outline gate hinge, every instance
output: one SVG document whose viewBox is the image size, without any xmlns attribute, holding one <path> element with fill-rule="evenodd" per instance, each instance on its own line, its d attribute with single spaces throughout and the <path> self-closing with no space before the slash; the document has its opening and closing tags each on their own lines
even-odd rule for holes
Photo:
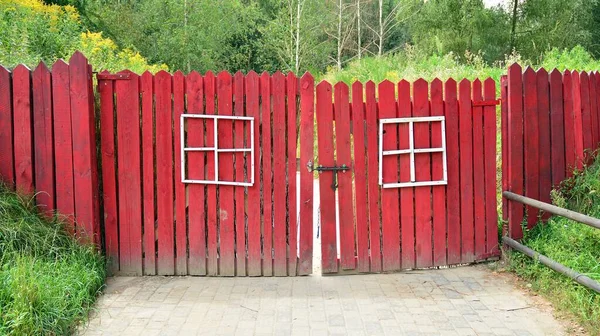
<svg viewBox="0 0 600 336">
<path fill-rule="evenodd" d="M 128 80 L 130 79 L 130 75 L 129 73 L 123 74 L 109 74 L 97 73 L 96 76 L 98 80 Z"/>
</svg>

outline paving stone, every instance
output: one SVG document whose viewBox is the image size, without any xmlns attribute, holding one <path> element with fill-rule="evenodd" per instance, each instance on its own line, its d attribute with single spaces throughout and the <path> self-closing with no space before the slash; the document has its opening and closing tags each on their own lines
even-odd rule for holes
<svg viewBox="0 0 600 336">
<path fill-rule="evenodd" d="M 521 336 L 562 335 L 566 334 L 550 312 L 538 310 L 523 293 L 481 266 L 431 270 L 421 270 L 402 273 L 323 277 L 319 276 L 288 278 L 234 278 L 178 277 L 109 278 L 105 293 L 98 301 L 88 323 L 81 326 L 78 334 L 87 336 L 102 335 L 346 335 L 506 335 Z M 519 307 L 530 308 L 507 311 Z"/>
</svg>

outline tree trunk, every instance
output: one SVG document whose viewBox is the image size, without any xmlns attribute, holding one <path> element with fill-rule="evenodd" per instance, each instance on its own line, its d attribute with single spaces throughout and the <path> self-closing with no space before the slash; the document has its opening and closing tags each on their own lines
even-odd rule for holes
<svg viewBox="0 0 600 336">
<path fill-rule="evenodd" d="M 378 36 L 379 40 L 378 49 L 378 57 L 382 56 L 384 37 L 384 33 L 383 12 L 383 0 L 379 0 L 379 32 Z"/>
<path fill-rule="evenodd" d="M 336 60 L 337 70 L 341 70 L 341 61 L 342 39 L 342 7 L 343 5 L 342 0 L 339 0 L 338 3 L 339 8 L 338 9 L 338 25 L 337 46 L 337 56 Z"/>
<path fill-rule="evenodd" d="M 358 54 L 358 59 L 360 60 L 362 55 L 361 40 L 361 19 L 360 4 L 360 0 L 357 0 L 357 34 Z"/>
<path fill-rule="evenodd" d="M 512 22 L 511 34 L 510 41 L 510 48 L 509 53 L 512 53 L 516 46 L 515 44 L 516 40 L 516 32 L 517 18 L 518 0 L 513 0 Z"/>
</svg>

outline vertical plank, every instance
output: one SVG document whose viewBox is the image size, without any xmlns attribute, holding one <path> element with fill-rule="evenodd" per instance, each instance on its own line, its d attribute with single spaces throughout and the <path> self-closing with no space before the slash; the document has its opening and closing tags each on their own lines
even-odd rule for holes
<svg viewBox="0 0 600 336">
<path fill-rule="evenodd" d="M 255 154 L 254 152 L 255 181 L 254 186 L 248 188 L 248 210 L 247 208 L 248 236 L 248 258 L 247 267 L 249 276 L 261 276 L 261 239 L 260 216 L 261 189 L 260 176 L 260 151 L 259 147 L 260 141 L 260 125 L 259 102 L 259 78 L 255 71 L 250 71 L 247 75 L 245 81 L 246 107 L 246 114 L 251 117 L 254 117 L 254 138 Z"/>
<path fill-rule="evenodd" d="M 159 71 L 154 78 L 155 108 L 156 132 L 156 199 L 158 230 L 157 231 L 158 249 L 157 272 L 160 275 L 173 275 L 175 271 L 174 248 L 174 214 L 173 201 L 174 197 L 173 178 L 173 166 L 172 105 L 172 78 L 170 74 L 164 71 Z"/>
<path fill-rule="evenodd" d="M 547 71 L 543 68 L 538 70 L 536 76 L 537 84 L 537 104 L 539 143 L 539 192 L 540 200 L 547 203 L 551 203 L 550 193 L 552 188 L 552 168 L 551 164 L 552 160 L 551 142 L 552 144 L 550 117 L 549 90 L 549 77 Z M 548 217 L 546 213 L 544 217 L 546 220 Z"/>
<path fill-rule="evenodd" d="M 461 239 L 462 245 L 461 258 L 462 262 L 472 262 L 475 260 L 474 231 L 474 196 L 473 173 L 473 129 L 471 97 L 471 83 L 465 79 L 459 83 L 459 139 L 460 161 L 460 174 L 461 190 L 460 194 L 461 200 Z"/>
<path fill-rule="evenodd" d="M 399 193 L 397 188 L 381 189 L 382 233 L 383 242 L 382 252 L 383 262 L 382 267 L 383 271 L 394 271 L 400 269 L 400 244 L 399 239 L 400 235 L 399 230 L 400 225 L 398 205 Z M 379 98 L 378 105 L 380 118 L 395 118 L 397 114 L 397 110 L 394 84 L 387 80 L 379 84 Z M 394 183 L 398 181 L 398 157 L 394 155 L 383 157 L 382 170 L 383 183 Z M 395 124 L 384 127 L 383 136 L 382 135 L 383 150 L 397 150 L 398 134 Z"/>
<path fill-rule="evenodd" d="M 341 258 L 340 262 L 342 269 L 356 269 L 355 253 L 354 214 L 352 200 L 353 195 L 352 174 L 350 172 L 337 172 L 339 212 L 340 254 Z M 351 155 L 350 132 L 349 88 L 344 82 L 338 82 L 334 88 L 334 107 L 335 129 L 336 155 L 336 166 L 346 165 L 352 169 Z"/>
<path fill-rule="evenodd" d="M 218 263 L 218 226 L 217 189 L 217 185 L 207 185 L 207 222 L 207 243 L 208 247 L 207 251 L 208 255 L 207 262 L 207 275 L 215 275 L 219 274 Z M 210 71 L 204 75 L 205 103 L 206 114 L 211 115 L 216 113 L 216 76 Z M 206 165 L 206 179 L 216 179 L 217 173 L 215 169 L 215 158 L 213 153 L 208 153 Z M 215 135 L 214 128 L 214 123 L 206 123 L 206 146 L 214 145 L 213 140 Z"/>
<path fill-rule="evenodd" d="M 417 268 L 431 267 L 433 265 L 432 226 L 432 209 L 431 200 L 432 188 L 428 186 L 422 186 L 420 187 L 415 187 L 415 203 L 416 207 L 415 214 L 416 242 L 416 264 Z M 430 115 L 429 106 L 429 99 L 428 84 L 424 79 L 419 79 L 414 83 L 413 90 L 414 103 L 413 108 L 413 115 L 416 117 L 426 117 Z M 416 181 L 431 181 L 431 153 L 415 154 L 415 175 Z M 430 148 L 430 125 L 427 123 L 414 123 L 414 142 L 415 148 Z"/>
<path fill-rule="evenodd" d="M 115 81 L 117 116 L 118 169 L 118 194 L 120 227 L 119 228 L 120 256 L 120 271 L 125 274 L 142 275 L 142 239 L 141 234 L 142 230 L 141 177 L 140 136 L 139 83 L 138 76 L 133 73 L 123 72 L 129 74 L 130 80 Z"/>
<path fill-rule="evenodd" d="M 591 145 L 590 150 L 593 151 L 597 149 L 599 141 L 600 131 L 598 128 L 598 116 L 597 93 L 597 82 L 596 73 L 589 73 L 589 88 L 590 110 L 590 118 L 591 140 Z"/>
<path fill-rule="evenodd" d="M 379 205 L 380 197 L 380 189 L 378 183 L 378 173 L 379 169 L 378 164 L 378 117 L 377 112 L 376 89 L 375 85 L 373 81 L 368 81 L 365 86 L 365 110 L 366 128 L 367 140 L 367 151 L 368 205 L 369 238 L 370 272 L 380 272 L 382 269 L 381 246 L 381 238 L 380 234 L 381 230 L 380 209 Z"/>
<path fill-rule="evenodd" d="M 64 216 L 69 232 L 74 233 L 75 207 L 74 203 L 73 164 L 71 112 L 69 101 L 69 71 L 68 66 L 63 60 L 59 60 L 52 66 L 52 90 L 54 147 L 55 159 L 56 206 L 58 213 Z M 105 209 L 105 244 L 107 256 L 118 265 L 117 227 L 116 218 L 116 190 L 114 170 L 114 154 L 112 160 L 113 167 L 112 176 L 110 170 L 106 173 L 112 177 L 113 185 L 103 188 L 105 195 L 104 199 Z M 98 83 L 98 89 L 102 98 L 107 89 L 104 83 Z M 112 105 L 112 83 L 110 89 L 111 104 L 110 109 L 111 117 L 113 112 Z M 113 141 L 110 153 L 114 153 L 114 141 Z M 101 112 L 105 102 L 101 100 Z M 101 115 L 101 131 L 103 129 Z M 110 231 L 111 239 L 107 239 Z M 114 140 L 114 136 L 109 139 Z"/>
<path fill-rule="evenodd" d="M 563 109 L 563 99 L 562 74 L 555 68 L 550 74 L 550 128 L 551 136 L 552 180 L 552 187 L 557 187 L 565 177 L 565 121 Z"/>
<path fill-rule="evenodd" d="M 13 71 L 12 79 L 13 99 L 14 155 L 15 175 L 16 189 L 19 193 L 30 194 L 34 192 L 33 171 L 33 154 L 32 143 L 33 139 L 32 128 L 31 97 L 31 90 L 30 71 L 25 65 L 18 65 Z"/>
<path fill-rule="evenodd" d="M 509 67 L 508 74 L 508 168 L 509 191 L 518 194 L 523 194 L 524 189 L 523 176 L 524 172 L 523 143 L 523 135 L 524 131 L 523 126 L 523 94 L 522 69 L 519 64 L 514 64 Z M 508 202 L 509 222 L 509 237 L 516 239 L 522 238 L 523 234 L 521 225 L 523 220 L 523 206 L 516 202 Z"/>
<path fill-rule="evenodd" d="M 460 190 L 461 186 L 460 179 L 460 171 L 459 134 L 459 115 L 457 95 L 457 84 L 454 79 L 450 79 L 445 82 L 444 88 L 445 96 L 445 111 L 447 142 L 447 171 L 448 176 L 447 195 L 447 222 L 448 224 L 447 229 L 448 241 L 447 246 L 448 252 L 448 264 L 452 265 L 460 263 L 461 259 L 461 224 L 460 215 L 461 203 Z"/>
<path fill-rule="evenodd" d="M 536 76 L 535 72 L 531 67 L 527 67 L 523 75 L 524 97 L 524 128 L 526 131 L 524 134 L 525 140 L 524 155 L 527 159 L 525 162 L 525 196 L 538 200 L 539 196 L 539 148 L 540 144 L 538 128 L 539 124 L 537 106 L 537 97 Z M 530 230 L 537 224 L 539 212 L 537 208 L 526 206 L 527 222 L 527 226 Z"/>
<path fill-rule="evenodd" d="M 365 121 L 365 114 L 363 100 L 363 84 L 357 81 L 352 84 L 352 116 L 354 151 L 354 165 L 355 201 L 355 212 L 357 245 L 357 267 L 359 272 L 369 272 L 369 255 L 367 205 L 367 171 L 366 160 Z"/>
<path fill-rule="evenodd" d="M 288 202 L 288 226 L 289 230 L 288 239 L 289 243 L 288 264 L 288 275 L 292 276 L 296 276 L 298 253 L 298 246 L 297 207 L 297 143 L 297 136 L 296 132 L 297 126 L 297 102 L 298 80 L 292 72 L 288 72 L 286 85 L 287 93 L 287 134 L 288 186 L 287 196 Z"/>
<path fill-rule="evenodd" d="M 234 191 L 232 186 L 220 185 L 218 191 L 219 213 L 219 275 L 224 276 L 235 276 L 235 257 L 234 206 Z M 224 71 L 217 74 L 217 103 L 219 115 L 232 115 L 232 97 L 233 93 L 232 82 L 232 75 Z M 233 124 L 231 120 L 219 120 L 218 125 L 218 148 L 223 149 L 228 149 L 233 148 Z M 220 180 L 229 181 L 233 181 L 233 153 L 219 153 L 219 163 L 217 171 Z"/>
<path fill-rule="evenodd" d="M 433 214 L 433 265 L 436 266 L 446 265 L 446 239 L 447 235 L 446 226 L 446 186 L 432 186 L 433 207 L 432 205 Z M 443 86 L 442 81 L 436 78 L 431 83 L 431 87 L 430 91 L 431 97 L 431 116 L 444 116 Z M 432 153 L 432 180 L 443 180 L 444 174 L 443 158 L 442 153 Z M 442 135 L 441 122 L 431 123 L 431 148 L 442 148 Z"/>
<path fill-rule="evenodd" d="M 15 183 L 14 168 L 13 128 L 13 112 L 11 92 L 11 74 L 7 69 L 0 65 L 0 178 L 8 185 L 12 187 Z"/>
<path fill-rule="evenodd" d="M 186 201 L 186 186 L 182 183 L 181 166 L 181 143 L 180 139 L 181 133 L 180 122 L 180 118 L 184 111 L 184 107 L 185 77 L 181 71 L 178 71 L 173 74 L 172 84 L 173 82 L 173 118 L 172 122 L 173 128 L 174 158 L 175 212 L 175 235 L 176 239 L 175 244 L 175 274 L 180 275 L 187 275 L 187 252 L 188 248 L 187 243 L 188 234 L 187 230 Z"/>
<path fill-rule="evenodd" d="M 592 124 L 590 98 L 589 84 L 590 82 L 587 72 L 582 72 L 580 75 L 581 118 L 582 125 L 581 129 L 582 133 L 583 149 L 584 152 L 582 157 L 584 165 L 585 163 L 586 165 L 590 157 L 590 153 L 589 152 L 592 148 L 593 139 L 592 138 L 593 132 L 592 128 Z"/>
<path fill-rule="evenodd" d="M 502 183 L 501 185 L 502 191 L 509 190 L 508 171 L 509 164 L 508 161 L 508 153 L 509 149 L 508 144 L 508 78 L 506 74 L 501 77 L 501 134 L 502 140 L 501 147 L 502 163 L 501 167 L 502 171 Z M 508 224 L 508 200 L 502 198 L 502 219 L 503 221 L 502 234 L 506 236 L 508 229 L 507 222 Z"/>
<path fill-rule="evenodd" d="M 262 169 L 261 176 L 263 188 L 262 187 L 263 209 L 263 275 L 268 276 L 273 276 L 273 211 L 272 202 L 273 182 L 271 132 L 271 79 L 268 73 L 264 72 L 261 76 L 260 83 L 261 107 L 261 126 L 262 140 L 261 145 Z"/>
<path fill-rule="evenodd" d="M 54 155 L 53 146 L 54 142 L 53 131 L 53 122 L 51 88 L 51 75 L 49 70 L 43 62 L 41 62 L 33 72 L 32 88 L 33 98 L 33 112 L 34 146 L 35 176 L 36 186 L 36 204 L 43 213 L 50 217 L 55 209 L 54 159 Z"/>
<path fill-rule="evenodd" d="M 581 81 L 581 77 L 578 71 L 572 71 L 572 81 L 573 119 L 573 127 L 575 159 L 574 166 L 577 170 L 581 170 L 583 167 L 585 145 L 584 140 L 583 121 Z"/>
<path fill-rule="evenodd" d="M 498 223 L 496 187 L 496 176 L 497 172 L 496 159 L 496 148 L 497 130 L 496 107 L 490 105 L 485 107 L 483 112 L 484 142 L 485 195 L 486 247 L 485 251 L 487 255 L 496 255 L 499 253 L 498 242 Z M 493 79 L 487 78 L 484 82 L 484 99 L 488 101 L 496 99 L 496 84 Z"/>
<path fill-rule="evenodd" d="M 313 173 L 303 168 L 314 159 L 314 89 L 314 79 L 311 74 L 307 72 L 302 77 L 300 81 L 300 169 L 300 240 L 300 256 L 298 270 L 298 275 L 304 275 L 311 274 L 313 266 L 312 260 L 313 256 L 313 188 L 314 180 Z"/>
<path fill-rule="evenodd" d="M 475 228 L 474 226 L 475 236 L 475 258 L 478 260 L 484 259 L 486 247 L 485 236 L 486 223 L 485 218 L 485 165 L 484 146 L 483 117 L 484 109 L 481 105 L 473 108 L 473 175 Z M 483 101 L 482 88 L 481 80 L 477 79 L 473 81 L 472 92 L 472 98 L 474 102 Z"/>
<path fill-rule="evenodd" d="M 596 134 L 597 136 L 596 141 L 594 144 L 596 148 L 600 147 L 600 73 L 597 71 L 595 71 L 593 76 L 595 81 L 591 83 L 595 89 L 595 93 L 590 93 L 593 100 L 595 96 L 595 104 L 596 108 L 595 110 L 596 126 L 595 124 L 596 130 Z"/>
<path fill-rule="evenodd" d="M 573 169 L 575 169 L 577 156 L 576 143 L 574 109 L 573 86 L 572 74 L 568 71 L 565 71 L 563 77 L 563 102 L 565 145 L 565 175 L 567 178 L 572 176 Z"/>
<path fill-rule="evenodd" d="M 234 215 L 235 237 L 235 267 L 237 276 L 246 276 L 246 237 L 245 200 L 245 187 L 234 187 L 234 194 L 235 216 Z M 245 112 L 244 107 L 244 76 L 239 70 L 234 76 L 234 115 L 239 116 L 244 116 Z M 249 143 L 245 147 L 245 136 L 244 127 L 251 124 L 243 121 L 234 121 L 233 125 L 234 129 L 234 148 L 239 148 L 250 147 Z M 234 156 L 235 176 L 234 181 L 244 181 L 245 153 L 237 153 Z M 251 155 L 248 155 L 248 161 Z"/>
<path fill-rule="evenodd" d="M 400 244 L 401 248 L 401 267 L 405 269 L 410 268 L 414 268 L 416 264 L 415 245 L 415 214 L 414 205 L 415 207 L 414 196 L 415 192 L 414 188 L 400 188 L 399 192 L 400 200 L 400 216 L 401 238 Z M 398 84 L 398 108 L 397 117 L 412 117 L 412 109 L 410 89 L 410 83 L 402 79 Z M 399 177 L 400 181 L 405 182 L 410 181 L 411 176 L 410 173 L 410 155 L 400 155 L 399 160 Z M 409 128 L 408 124 L 402 124 L 398 126 L 399 144 L 399 148 L 404 149 L 409 148 Z"/>
<path fill-rule="evenodd" d="M 273 117 L 273 131 L 272 135 L 273 149 L 273 215 L 274 229 L 273 233 L 274 249 L 274 276 L 283 276 L 287 275 L 287 257 L 286 252 L 287 248 L 286 211 L 286 192 L 285 187 L 276 187 L 275 183 L 286 181 L 286 150 L 285 95 L 286 84 L 284 75 L 280 72 L 276 72 L 272 77 Z"/>
<path fill-rule="evenodd" d="M 205 210 L 206 190 L 206 186 L 198 184 L 189 184 L 187 188 L 189 196 L 188 209 L 189 254 L 188 269 L 190 275 L 206 275 L 206 251 L 207 247 L 206 238 L 206 214 Z M 200 114 L 204 114 L 204 89 L 202 76 L 197 72 L 193 71 L 186 76 L 185 87 L 187 99 L 187 113 Z M 186 146 L 193 147 L 199 147 L 204 146 L 205 124 L 204 120 L 193 120 L 191 119 L 187 121 L 187 139 Z M 186 157 L 188 176 L 200 179 L 206 179 L 205 173 L 206 157 L 206 153 L 197 153 Z"/>
<path fill-rule="evenodd" d="M 333 174 L 327 173 L 321 173 L 319 177 L 320 203 L 321 217 L 320 215 L 322 262 L 322 269 L 323 273 L 333 273 L 338 271 L 337 256 L 335 192 L 332 187 L 333 183 Z M 326 166 L 334 166 L 333 122 L 332 86 L 328 82 L 324 81 L 317 85 L 316 101 L 317 111 L 318 152 L 319 165 Z"/>
<path fill-rule="evenodd" d="M 153 75 L 147 71 L 142 74 L 140 79 L 142 134 L 142 188 L 143 218 L 143 235 L 144 275 L 156 275 L 156 270 L 155 228 L 155 210 L 154 169 L 155 165 L 154 158 L 154 110 Z M 112 110 L 110 110 L 106 117 L 112 117 Z M 112 99 L 112 96 L 108 96 L 104 99 Z M 114 165 L 110 168 L 114 169 Z"/>
<path fill-rule="evenodd" d="M 70 100 L 72 116 L 74 181 L 75 199 L 75 206 L 77 217 L 77 225 L 87 234 L 86 238 L 98 244 L 98 237 L 93 234 L 99 230 L 99 216 L 97 204 L 98 196 L 96 153 L 95 128 L 95 120 L 91 106 L 93 93 L 90 89 L 91 73 L 86 59 L 80 52 L 76 52 L 70 59 Z"/>
</svg>

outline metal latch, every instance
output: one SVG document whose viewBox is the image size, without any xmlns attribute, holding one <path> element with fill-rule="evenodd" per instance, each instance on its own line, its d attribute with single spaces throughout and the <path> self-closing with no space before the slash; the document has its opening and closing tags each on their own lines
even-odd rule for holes
<svg viewBox="0 0 600 336">
<path fill-rule="evenodd" d="M 313 172 L 316 171 L 320 173 L 328 171 L 332 171 L 334 173 L 333 178 L 333 182 L 331 186 L 332 190 L 336 190 L 338 186 L 337 181 L 337 172 L 340 171 L 344 172 L 351 169 L 347 165 L 343 164 L 340 166 L 334 165 L 336 166 L 324 166 L 320 165 L 316 167 L 314 167 L 313 161 L 309 161 L 307 164 L 307 168 L 309 172 Z"/>
</svg>

